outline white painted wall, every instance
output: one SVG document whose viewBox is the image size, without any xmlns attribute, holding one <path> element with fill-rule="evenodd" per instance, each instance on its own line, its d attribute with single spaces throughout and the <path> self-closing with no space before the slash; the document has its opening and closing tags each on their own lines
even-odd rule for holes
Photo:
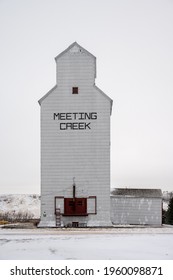
<svg viewBox="0 0 173 280">
<path fill-rule="evenodd" d="M 88 226 L 104 226 L 111 225 L 110 218 L 110 115 L 112 102 L 110 98 L 105 95 L 94 85 L 95 79 L 95 58 L 76 44 L 57 58 L 57 86 L 53 90 L 40 100 L 41 108 L 41 219 L 40 226 L 55 226 L 54 205 L 54 196 L 72 197 L 73 178 L 75 177 L 76 193 L 77 197 L 97 196 L 97 215 L 90 215 L 86 217 L 61 217 L 65 225 L 73 221 L 86 222 Z M 89 120 L 58 120 L 53 118 L 54 113 L 78 113 L 83 112 L 89 113 L 93 112 L 97 113 L 97 119 Z M 60 130 L 60 123 L 79 122 L 83 122 L 90 123 L 90 129 L 78 130 Z M 79 94 L 72 94 L 72 87 L 75 86 L 79 88 Z"/>
</svg>

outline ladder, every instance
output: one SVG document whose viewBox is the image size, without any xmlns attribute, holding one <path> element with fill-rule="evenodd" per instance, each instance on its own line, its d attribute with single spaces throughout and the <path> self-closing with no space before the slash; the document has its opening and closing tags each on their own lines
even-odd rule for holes
<svg viewBox="0 0 173 280">
<path fill-rule="evenodd" d="M 61 219 L 60 208 L 56 208 L 56 213 L 55 211 L 56 215 L 56 227 L 61 227 Z"/>
</svg>

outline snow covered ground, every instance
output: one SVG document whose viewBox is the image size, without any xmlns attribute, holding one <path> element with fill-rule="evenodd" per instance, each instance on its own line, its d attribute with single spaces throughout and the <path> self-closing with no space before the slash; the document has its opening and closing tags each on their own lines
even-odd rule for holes
<svg viewBox="0 0 173 280">
<path fill-rule="evenodd" d="M 11 260 L 28 259 L 39 260 L 47 259 L 51 260 L 55 259 L 60 260 L 122 260 L 131 260 L 135 259 L 140 260 L 144 259 L 169 260 L 173 260 L 173 227 L 167 227 L 165 228 L 129 228 L 97 229 L 68 230 L 56 229 L 6 229 L 0 228 L 0 259 L 3 260 L 13 259 Z"/>
</svg>

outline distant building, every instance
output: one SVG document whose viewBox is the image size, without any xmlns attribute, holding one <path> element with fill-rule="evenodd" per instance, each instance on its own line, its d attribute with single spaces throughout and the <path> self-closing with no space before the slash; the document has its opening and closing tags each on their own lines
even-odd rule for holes
<svg viewBox="0 0 173 280">
<path fill-rule="evenodd" d="M 95 85 L 96 71 L 96 58 L 77 43 L 75 42 L 59 55 L 55 58 L 56 64 L 56 72 L 57 84 L 44 96 L 39 101 L 41 108 L 41 220 L 39 226 L 59 226 L 63 225 L 68 226 L 111 226 L 110 213 L 110 117 L 112 109 L 112 100 Z"/>
<path fill-rule="evenodd" d="M 111 220 L 113 224 L 120 224 L 153 225 L 162 225 L 162 193 L 160 189 L 137 189 L 123 188 L 121 189 L 113 189 L 111 192 Z"/>
</svg>

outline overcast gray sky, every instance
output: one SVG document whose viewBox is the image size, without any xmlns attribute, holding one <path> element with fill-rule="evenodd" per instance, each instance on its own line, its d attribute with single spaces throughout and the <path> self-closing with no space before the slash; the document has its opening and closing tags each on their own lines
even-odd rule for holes
<svg viewBox="0 0 173 280">
<path fill-rule="evenodd" d="M 173 0 L 44 0 L 0 0 L 0 134 L 0 193 L 40 193 L 40 109 L 37 101 L 50 89 L 55 85 L 55 77 L 56 73 L 54 57 L 75 41 L 97 57 L 97 75 L 96 84 L 114 100 L 113 113 L 111 118 L 112 130 L 111 163 L 111 187 L 131 187 L 162 188 L 162 190 L 173 190 Z"/>
</svg>

